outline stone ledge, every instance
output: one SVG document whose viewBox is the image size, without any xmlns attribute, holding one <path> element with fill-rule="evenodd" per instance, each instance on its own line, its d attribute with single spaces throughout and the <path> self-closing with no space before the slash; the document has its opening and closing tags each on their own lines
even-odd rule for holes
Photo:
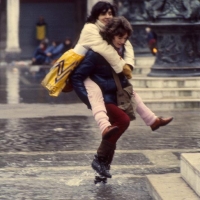
<svg viewBox="0 0 200 200">
<path fill-rule="evenodd" d="M 199 200 L 199 198 L 197 196 L 182 179 L 180 174 L 175 174 L 171 173 L 173 174 L 155 175 L 147 175 L 147 186 L 153 199 L 156 200 Z"/>
<path fill-rule="evenodd" d="M 200 196 L 200 153 L 183 153 L 185 154 L 181 154 L 181 174 L 182 178 L 186 181 L 195 192 Z"/>
</svg>

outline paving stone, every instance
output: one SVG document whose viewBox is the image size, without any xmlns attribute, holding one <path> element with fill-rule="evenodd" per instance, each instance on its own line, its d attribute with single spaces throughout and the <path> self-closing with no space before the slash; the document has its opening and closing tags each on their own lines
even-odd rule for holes
<svg viewBox="0 0 200 200">
<path fill-rule="evenodd" d="M 111 167 L 111 171 L 113 178 L 109 180 L 107 186 L 95 186 L 93 182 L 94 174 L 90 164 L 93 157 L 101 140 L 101 135 L 96 123 L 90 111 L 79 100 L 74 93 L 62 94 L 57 98 L 50 97 L 40 84 L 42 77 L 37 74 L 32 74 L 27 68 L 21 69 L 18 74 L 13 71 L 12 78 L 18 78 L 19 85 L 11 84 L 14 92 L 12 94 L 8 88 L 8 82 L 5 68 L 1 68 L 0 71 L 0 128 L 0 199 L 19 200 L 87 200 L 92 199 L 97 200 L 119 200 L 123 199 L 128 200 L 152 200 L 150 193 L 147 188 L 145 176 L 155 174 L 180 173 L 179 157 L 182 152 L 196 152 L 200 151 L 200 138 L 199 134 L 200 126 L 199 122 L 200 114 L 199 109 L 183 110 L 159 110 L 155 111 L 157 116 L 173 116 L 174 120 L 167 126 L 152 132 L 150 128 L 145 125 L 141 118 L 137 115 L 137 120 L 131 122 L 130 126 L 118 142 L 115 157 Z M 7 68 L 9 70 L 14 70 L 11 68 Z"/>
<path fill-rule="evenodd" d="M 38 167 L 67 166 L 89 166 L 94 156 L 94 153 L 89 153 L 85 152 L 79 153 L 56 153 L 56 152 L 53 154 L 39 154 L 39 153 L 34 155 L 28 154 L 8 154 L 0 155 L 0 167 L 10 167 L 14 165 L 16 166 L 14 167 L 34 167 L 38 166 Z M 143 154 L 139 153 L 133 153 L 129 154 L 123 153 L 119 153 L 121 154 L 116 154 L 115 158 L 113 162 L 113 165 L 150 165 L 152 164 Z"/>
</svg>

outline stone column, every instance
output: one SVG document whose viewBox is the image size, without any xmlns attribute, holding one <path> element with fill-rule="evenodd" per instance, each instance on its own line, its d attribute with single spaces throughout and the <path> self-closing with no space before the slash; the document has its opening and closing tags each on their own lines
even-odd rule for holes
<svg viewBox="0 0 200 200">
<path fill-rule="evenodd" d="M 92 6 L 100 0 L 87 0 L 87 13 L 89 16 Z M 114 0 L 107 0 L 108 3 L 109 1 L 112 5 L 113 1 Z"/>
<path fill-rule="evenodd" d="M 2 61 L 5 59 L 5 55 L 6 39 L 6 1 L 0 1 L 0 61 Z"/>
<path fill-rule="evenodd" d="M 19 59 L 21 50 L 19 46 L 19 2 L 20 4 L 19 0 L 7 0 L 7 33 L 6 50 L 6 60 L 8 61 L 17 60 Z"/>
</svg>

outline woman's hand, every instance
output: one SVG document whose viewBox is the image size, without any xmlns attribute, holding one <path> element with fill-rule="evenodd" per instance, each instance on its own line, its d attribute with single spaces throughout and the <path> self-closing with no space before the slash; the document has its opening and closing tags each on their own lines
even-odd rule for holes
<svg viewBox="0 0 200 200">
<path fill-rule="evenodd" d="M 132 77 L 132 67 L 130 65 L 126 64 L 125 64 L 123 68 L 123 74 L 128 78 L 126 79 L 131 79 Z"/>
</svg>

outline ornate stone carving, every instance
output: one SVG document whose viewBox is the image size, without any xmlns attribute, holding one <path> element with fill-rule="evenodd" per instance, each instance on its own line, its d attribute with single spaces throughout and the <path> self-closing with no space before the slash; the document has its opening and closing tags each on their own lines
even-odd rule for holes
<svg viewBox="0 0 200 200">
<path fill-rule="evenodd" d="M 138 49 L 136 48 L 140 49 L 138 48 L 142 49 L 147 47 L 146 37 L 145 32 L 145 30 L 141 29 L 137 29 L 136 34 L 134 30 L 134 35 L 133 33 L 130 39 L 131 42 L 134 47 L 135 50 L 135 48 Z"/>
<path fill-rule="evenodd" d="M 166 35 L 168 36 L 163 36 L 161 40 L 160 38 L 159 49 L 159 55 L 161 62 L 174 63 L 176 63 L 180 61 L 180 55 L 182 50 L 181 46 L 180 37 L 176 35 Z"/>
<path fill-rule="evenodd" d="M 131 43 L 133 44 L 135 53 L 150 53 L 150 52 L 147 45 L 146 38 L 145 27 L 147 26 L 144 24 L 140 24 L 145 22 L 145 16 L 144 4 L 143 0 L 116 0 L 114 1 L 118 8 L 118 15 L 121 15 L 125 17 L 129 20 L 133 27 L 134 32 L 133 33 L 132 37 L 130 39 Z"/>
<path fill-rule="evenodd" d="M 153 0 L 144 0 L 145 10 L 146 10 L 147 18 L 147 20 L 149 16 L 149 20 L 168 17 L 168 18 L 172 17 L 173 18 L 180 18 L 192 21 L 198 21 L 200 18 L 200 4 L 199 0 Z"/>
<path fill-rule="evenodd" d="M 155 62 L 151 69 L 149 76 L 193 76 L 200 75 L 200 0 L 114 0 L 119 6 L 119 15 L 124 15 L 132 24 L 134 31 L 131 40 L 132 43 L 136 52 L 140 52 L 145 49 L 146 44 L 144 28 L 148 26 L 157 34 L 157 53 Z"/>
<path fill-rule="evenodd" d="M 143 1 L 139 0 L 133 0 L 135 1 L 127 0 L 117 0 L 115 1 L 118 6 L 118 14 L 121 15 L 125 16 L 127 19 L 133 22 L 134 20 L 137 24 L 137 21 L 144 21 L 145 17 L 144 16 L 144 5 Z"/>
<path fill-rule="evenodd" d="M 164 16 L 169 13 L 171 9 L 170 2 L 169 2 L 165 0 L 144 0 L 145 9 L 146 13 L 146 17 L 149 17 L 149 20 L 155 19 L 159 17 Z"/>
<path fill-rule="evenodd" d="M 163 36 L 160 38 L 160 42 L 158 46 L 159 51 L 158 56 L 159 60 L 160 60 L 159 64 L 165 64 L 163 63 L 174 64 L 178 64 L 179 67 L 184 66 L 195 62 L 199 60 L 200 56 L 200 50 L 199 52 L 200 47 L 198 43 L 199 36 L 184 35 L 182 36 L 178 35 L 174 35 L 169 35 Z"/>
<path fill-rule="evenodd" d="M 174 6 L 176 10 L 174 11 L 178 11 L 177 14 L 177 16 L 181 16 L 185 18 L 183 19 L 189 19 L 193 21 L 198 21 L 200 18 L 200 2 L 197 0 L 185 0 L 179 1 L 181 0 L 175 0 L 175 2 Z"/>
</svg>

